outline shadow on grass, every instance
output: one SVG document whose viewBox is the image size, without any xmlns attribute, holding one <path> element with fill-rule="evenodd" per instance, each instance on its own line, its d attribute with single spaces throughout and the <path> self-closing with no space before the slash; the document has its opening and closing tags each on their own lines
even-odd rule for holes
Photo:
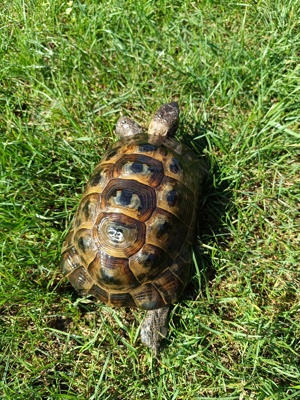
<svg viewBox="0 0 300 400">
<path fill-rule="evenodd" d="M 198 124 L 188 127 L 193 133 L 195 150 L 201 157 L 201 161 L 202 175 L 203 179 L 201 192 L 198 201 L 198 214 L 196 224 L 197 243 L 195 243 L 193 248 L 195 260 L 192 271 L 192 279 L 188 284 L 182 296 L 181 300 L 195 300 L 201 291 L 204 289 L 203 285 L 207 285 L 215 278 L 215 273 L 209 249 L 216 242 L 220 245 L 225 242 L 225 236 L 228 237 L 228 232 L 225 226 L 222 222 L 223 221 L 231 200 L 228 181 L 222 179 L 222 173 L 217 161 L 210 155 L 210 151 L 204 151 L 211 147 L 207 134 L 208 128 L 203 125 Z"/>
<path fill-rule="evenodd" d="M 191 278 L 178 302 L 181 303 L 198 300 L 200 293 L 205 295 L 205 288 L 209 287 L 215 276 L 215 272 L 212 260 L 211 248 L 225 245 L 228 238 L 229 233 L 223 221 L 227 210 L 231 203 L 231 193 L 229 189 L 229 181 L 223 179 L 223 174 L 214 154 L 210 150 L 214 146 L 209 142 L 208 127 L 200 124 L 191 125 L 185 124 L 186 129 L 192 133 L 194 147 L 200 158 L 202 178 L 202 186 L 200 195 L 198 199 L 198 212 L 195 233 L 195 242 L 193 247 L 194 259 L 191 272 Z M 173 314 L 172 319 L 175 326 L 179 327 L 181 324 L 180 320 L 184 311 Z M 183 143 L 190 147 L 191 135 L 184 135 Z M 163 345 L 162 350 L 168 347 L 169 337 Z"/>
</svg>

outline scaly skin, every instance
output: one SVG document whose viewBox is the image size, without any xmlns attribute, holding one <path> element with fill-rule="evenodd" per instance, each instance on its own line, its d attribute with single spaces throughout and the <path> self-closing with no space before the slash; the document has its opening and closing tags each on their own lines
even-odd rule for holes
<svg viewBox="0 0 300 400">
<path fill-rule="evenodd" d="M 116 132 L 121 138 L 125 138 L 132 137 L 136 135 L 140 134 L 143 132 L 143 128 L 138 124 L 134 121 L 130 119 L 127 117 L 120 117 L 117 122 L 116 128 Z"/>
<path fill-rule="evenodd" d="M 144 320 L 142 324 L 140 334 L 142 343 L 151 349 L 156 356 L 160 353 L 162 342 L 165 338 L 167 334 L 168 330 L 168 319 L 171 305 L 166 306 L 155 310 L 148 311 Z"/>
</svg>

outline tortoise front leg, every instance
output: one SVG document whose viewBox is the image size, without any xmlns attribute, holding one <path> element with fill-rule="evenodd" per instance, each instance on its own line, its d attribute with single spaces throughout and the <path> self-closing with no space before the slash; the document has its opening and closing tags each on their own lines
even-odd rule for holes
<svg viewBox="0 0 300 400">
<path fill-rule="evenodd" d="M 170 305 L 157 309 L 148 311 L 144 320 L 141 327 L 141 341 L 154 352 L 155 356 L 159 354 L 161 347 L 161 343 L 166 336 L 168 331 L 168 319 L 171 306 Z"/>
</svg>

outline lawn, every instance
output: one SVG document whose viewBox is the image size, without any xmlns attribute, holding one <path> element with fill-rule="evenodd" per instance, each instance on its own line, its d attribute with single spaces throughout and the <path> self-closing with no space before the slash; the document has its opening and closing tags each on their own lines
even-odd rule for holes
<svg viewBox="0 0 300 400">
<path fill-rule="evenodd" d="M 76 0 L 68 2 L 60 0 L 2 0 L 0 7 L 0 158 L 1 162 L 0 211 L 0 399 L 181 399 L 263 400 L 300 398 L 300 96 L 300 2 L 292 0 L 228 1 Z M 182 299 L 172 309 L 169 333 L 164 350 L 157 359 L 140 343 L 139 330 L 144 314 L 141 310 L 111 309 L 93 299 L 79 297 L 59 271 L 60 249 L 87 179 L 109 145 L 116 141 L 115 124 L 120 115 L 128 115 L 145 127 L 157 107 L 167 101 L 179 101 L 181 121 L 177 137 L 195 150 L 206 165 L 194 251 L 193 276 Z"/>
</svg>

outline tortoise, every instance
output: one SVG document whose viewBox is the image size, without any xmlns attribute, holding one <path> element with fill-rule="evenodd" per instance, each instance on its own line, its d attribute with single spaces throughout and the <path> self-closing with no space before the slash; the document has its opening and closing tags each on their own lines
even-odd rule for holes
<svg viewBox="0 0 300 400">
<path fill-rule="evenodd" d="M 199 163 L 195 154 L 187 148 L 173 139 L 179 123 L 179 108 L 176 101 L 162 105 L 152 118 L 147 132 L 135 122 L 126 117 L 120 117 L 115 127 L 120 139 L 104 156 L 93 172 L 87 184 L 75 216 L 72 227 L 67 236 L 62 247 L 61 266 L 63 274 L 67 276 L 74 288 L 82 295 L 91 294 L 111 307 L 135 307 L 148 311 L 141 327 L 141 341 L 158 355 L 162 340 L 167 335 L 170 305 L 176 301 L 182 293 L 190 277 L 191 259 L 191 248 L 193 240 L 201 178 Z"/>
</svg>

